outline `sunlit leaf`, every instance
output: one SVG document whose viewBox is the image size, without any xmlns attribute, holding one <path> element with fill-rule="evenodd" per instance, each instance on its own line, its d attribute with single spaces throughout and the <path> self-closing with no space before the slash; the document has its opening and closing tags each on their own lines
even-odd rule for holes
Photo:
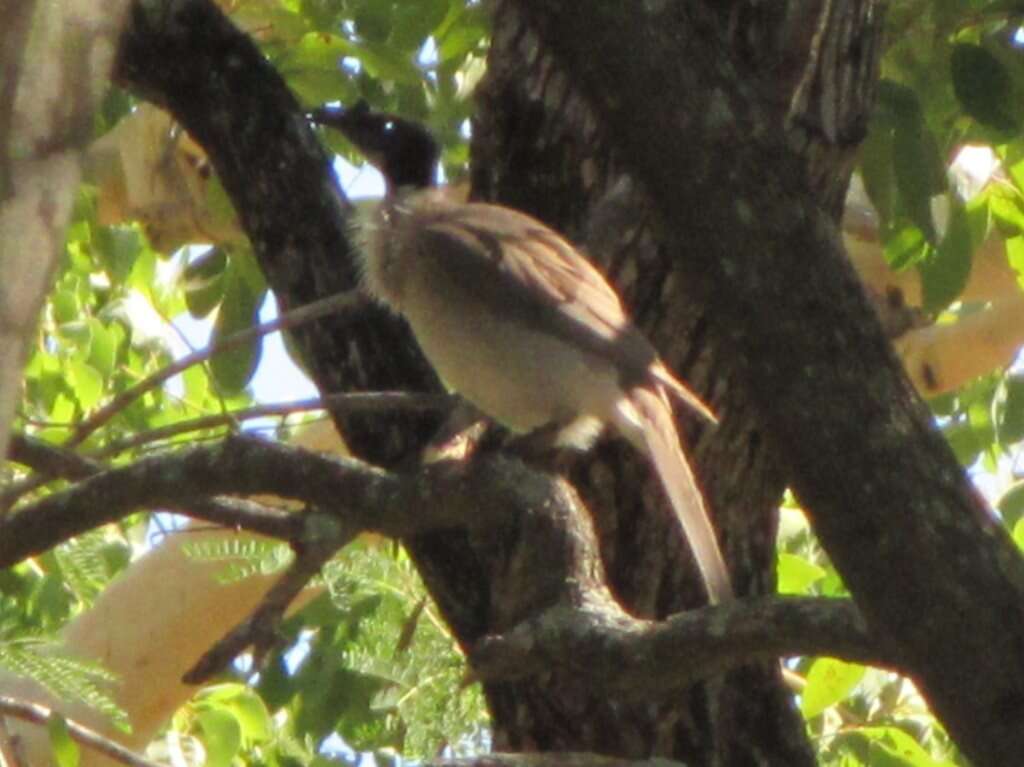
<svg viewBox="0 0 1024 767">
<path fill-rule="evenodd" d="M 897 727 L 890 726 L 886 727 L 865 727 L 857 729 L 859 734 L 870 739 L 873 746 L 881 750 L 887 755 L 897 759 L 896 764 L 908 767 L 954 767 L 955 763 L 951 761 L 940 761 L 933 758 L 912 736 Z M 877 755 L 873 762 L 881 759 L 883 755 Z"/>
<path fill-rule="evenodd" d="M 812 585 L 823 578 L 826 573 L 825 569 L 801 557 L 780 551 L 777 561 L 777 576 L 778 584 L 777 589 L 780 594 L 807 594 Z"/>
<path fill-rule="evenodd" d="M 90 318 L 89 322 L 91 334 L 91 342 L 88 361 L 105 379 L 113 374 L 117 361 L 120 347 L 125 337 L 125 332 L 118 323 L 107 325 L 95 318 Z"/>
<path fill-rule="evenodd" d="M 102 396 L 104 388 L 104 377 L 92 366 L 85 362 L 77 360 L 71 360 L 68 364 L 69 381 L 77 399 L 82 408 L 87 411 L 93 408 Z"/>
<path fill-rule="evenodd" d="M 800 709 L 805 719 L 810 719 L 818 715 L 827 708 L 846 698 L 863 677 L 866 669 L 862 666 L 848 663 L 832 658 L 820 658 L 814 661 L 806 678 L 806 685 L 801 695 Z"/>
<path fill-rule="evenodd" d="M 204 707 L 197 715 L 197 720 L 203 735 L 203 744 L 206 750 L 205 767 L 229 767 L 242 744 L 241 728 L 235 716 L 228 711 L 215 707 Z"/>
</svg>

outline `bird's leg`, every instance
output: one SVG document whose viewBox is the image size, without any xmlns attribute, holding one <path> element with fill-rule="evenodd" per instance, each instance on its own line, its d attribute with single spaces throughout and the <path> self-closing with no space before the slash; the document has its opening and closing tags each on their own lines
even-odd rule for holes
<svg viewBox="0 0 1024 767">
<path fill-rule="evenodd" d="M 506 435 L 502 446 L 505 452 L 513 454 L 528 464 L 538 466 L 546 470 L 560 472 L 567 468 L 575 451 L 559 444 L 558 440 L 564 429 L 564 424 L 552 422 L 524 434 Z"/>
</svg>

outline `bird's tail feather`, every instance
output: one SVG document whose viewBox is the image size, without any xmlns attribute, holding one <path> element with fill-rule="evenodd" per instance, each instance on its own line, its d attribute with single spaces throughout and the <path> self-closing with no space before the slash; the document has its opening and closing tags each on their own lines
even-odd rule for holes
<svg viewBox="0 0 1024 767">
<path fill-rule="evenodd" d="M 621 401 L 615 418 L 616 424 L 628 439 L 649 455 L 679 521 L 704 580 L 710 601 L 718 603 L 732 599 L 733 593 L 727 569 L 699 489 L 689 463 L 682 449 L 669 402 L 663 388 L 656 385 L 635 388 Z"/>
</svg>

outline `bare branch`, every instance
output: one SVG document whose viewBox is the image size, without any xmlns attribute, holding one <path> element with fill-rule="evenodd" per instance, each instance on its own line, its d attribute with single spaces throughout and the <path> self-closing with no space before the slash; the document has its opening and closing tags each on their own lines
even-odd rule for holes
<svg viewBox="0 0 1024 767">
<path fill-rule="evenodd" d="M 424 394 L 396 391 L 341 393 L 290 402 L 266 404 L 166 425 L 160 428 L 142 432 L 106 445 L 100 450 L 93 453 L 93 457 L 106 457 L 136 447 L 187 432 L 227 425 L 256 418 L 319 410 L 348 413 L 403 412 L 435 411 L 450 406 L 455 398 L 440 394 Z"/>
<path fill-rule="evenodd" d="M 90 529 L 117 520 L 141 508 L 172 508 L 194 517 L 237 526 L 277 537 L 295 538 L 288 513 L 260 511 L 256 504 L 208 505 L 207 496 L 222 494 L 274 494 L 328 510 L 356 528 L 399 538 L 440 528 L 484 524 L 553 494 L 554 479 L 513 460 L 498 457 L 463 468 L 444 462 L 410 474 L 390 474 L 353 459 L 326 456 L 249 437 L 232 436 L 218 443 L 145 458 L 133 464 L 108 470 L 11 512 L 0 526 L 0 569 Z"/>
<path fill-rule="evenodd" d="M 65 717 L 65 721 L 71 738 L 83 745 L 95 750 L 116 761 L 131 767 L 165 767 L 159 763 L 145 759 L 92 729 Z M 3 714 L 37 724 L 45 727 L 55 712 L 51 709 L 38 704 L 25 702 L 6 696 L 0 696 L 0 710 Z"/>
<path fill-rule="evenodd" d="M 362 305 L 366 299 L 360 292 L 353 290 L 326 297 L 281 314 L 276 319 L 227 336 L 209 347 L 187 355 L 123 392 L 89 418 L 78 425 L 73 436 L 64 445 L 69 448 L 77 446 L 129 404 L 184 370 L 217 354 L 243 345 L 254 339 L 287 328 L 292 328 L 330 314 L 339 313 Z"/>
<path fill-rule="evenodd" d="M 193 667 L 183 675 L 182 681 L 187 684 L 203 684 L 225 669 L 227 665 L 249 645 L 253 645 L 256 665 L 260 666 L 263 658 L 280 642 L 277 630 L 288 606 L 335 553 L 355 537 L 357 530 L 338 524 L 336 519 L 322 515 L 309 515 L 304 517 L 305 522 L 303 539 L 295 544 L 297 555 L 295 561 L 267 593 L 258 607 L 244 622 L 234 628 L 201 657 Z"/>
</svg>

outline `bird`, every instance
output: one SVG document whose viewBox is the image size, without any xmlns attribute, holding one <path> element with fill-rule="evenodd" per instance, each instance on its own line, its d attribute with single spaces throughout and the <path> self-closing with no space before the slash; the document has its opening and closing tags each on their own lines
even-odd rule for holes
<svg viewBox="0 0 1024 767">
<path fill-rule="evenodd" d="M 725 560 L 673 420 L 673 398 L 713 422 L 717 419 L 701 398 L 671 373 L 649 341 L 630 320 L 616 292 L 593 264 L 560 234 L 533 217 L 502 205 L 456 201 L 435 183 L 441 147 L 422 124 L 372 109 L 362 100 L 349 108 L 323 107 L 307 113 L 311 122 L 338 130 L 383 175 L 387 188 L 382 202 L 359 216 L 355 226 L 364 290 L 407 320 L 419 345 L 445 386 L 514 433 L 553 432 L 555 446 L 586 450 L 608 425 L 650 459 L 690 546 L 712 605 L 731 599 L 733 592 Z"/>
</svg>

